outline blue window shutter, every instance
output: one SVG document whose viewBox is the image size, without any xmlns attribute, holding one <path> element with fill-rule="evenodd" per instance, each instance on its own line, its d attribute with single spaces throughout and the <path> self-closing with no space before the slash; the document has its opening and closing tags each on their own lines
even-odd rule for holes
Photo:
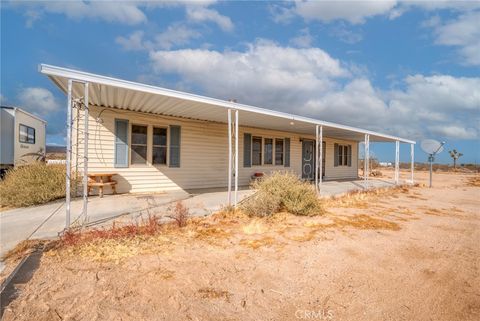
<svg viewBox="0 0 480 321">
<path fill-rule="evenodd" d="M 340 166 L 339 165 L 339 146 L 336 142 L 334 145 L 334 167 Z"/>
<path fill-rule="evenodd" d="M 290 167 L 290 138 L 286 138 L 284 139 L 285 149 L 285 158 L 284 167 Z"/>
<path fill-rule="evenodd" d="M 248 133 L 244 133 L 244 167 L 251 167 L 251 145 L 252 135 Z"/>
<path fill-rule="evenodd" d="M 352 146 L 350 145 L 348 145 L 348 157 L 347 155 L 348 162 L 348 166 L 351 167 L 352 165 Z"/>
<path fill-rule="evenodd" d="M 172 125 L 170 127 L 170 136 L 169 157 L 169 167 L 180 167 L 180 156 L 181 134 L 181 127 Z"/>
<path fill-rule="evenodd" d="M 129 151 L 128 145 L 129 129 L 129 121 L 122 119 L 115 119 L 115 152 L 114 167 L 128 167 L 129 163 L 128 151 Z"/>
</svg>

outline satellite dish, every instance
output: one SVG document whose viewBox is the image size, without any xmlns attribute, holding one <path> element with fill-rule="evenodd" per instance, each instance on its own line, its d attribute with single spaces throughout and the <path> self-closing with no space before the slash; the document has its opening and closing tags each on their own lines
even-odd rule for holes
<svg viewBox="0 0 480 321">
<path fill-rule="evenodd" d="M 444 142 L 440 142 L 432 139 L 426 139 L 421 142 L 421 149 L 426 153 L 430 155 L 435 155 L 442 152 L 444 150 L 443 145 L 445 144 Z"/>
<path fill-rule="evenodd" d="M 439 142 L 435 140 L 431 139 L 426 139 L 421 142 L 421 149 L 426 153 L 429 155 L 428 160 L 430 164 L 429 186 L 430 187 L 432 187 L 432 168 L 435 157 L 435 155 L 442 152 L 444 148 L 443 149 L 443 145 L 446 143 L 444 142 Z"/>
</svg>

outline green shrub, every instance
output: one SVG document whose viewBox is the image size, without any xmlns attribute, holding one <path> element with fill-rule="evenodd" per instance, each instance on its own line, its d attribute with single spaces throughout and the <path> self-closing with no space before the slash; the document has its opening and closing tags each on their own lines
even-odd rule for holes
<svg viewBox="0 0 480 321">
<path fill-rule="evenodd" d="M 18 167 L 8 171 L 3 179 L 0 183 L 0 206 L 21 207 L 45 203 L 65 196 L 65 165 L 46 165 L 40 162 L 29 165 Z"/>
<path fill-rule="evenodd" d="M 314 186 L 307 182 L 304 182 L 291 172 L 274 172 L 273 174 L 266 176 L 261 179 L 257 180 L 252 184 L 252 188 L 258 190 L 255 194 L 244 202 L 241 207 L 246 214 L 253 216 L 268 216 L 283 210 L 296 215 L 313 215 L 322 214 L 323 210 L 319 199 L 315 190 Z"/>
</svg>

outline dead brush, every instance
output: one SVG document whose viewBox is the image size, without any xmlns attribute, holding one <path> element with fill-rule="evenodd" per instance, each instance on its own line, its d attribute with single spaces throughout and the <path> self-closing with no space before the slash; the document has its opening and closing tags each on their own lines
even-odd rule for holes
<svg viewBox="0 0 480 321">
<path fill-rule="evenodd" d="M 313 186 L 309 183 L 303 181 L 297 176 L 291 172 L 285 171 L 286 172 L 278 171 L 255 181 L 252 186 L 257 192 L 242 203 L 241 208 L 245 213 L 251 216 L 269 216 L 284 210 L 285 211 L 297 215 L 318 215 L 324 213 L 322 205 Z"/>
<path fill-rule="evenodd" d="M 330 198 L 325 200 L 325 206 L 330 207 L 360 208 L 368 208 L 371 201 L 376 200 L 380 197 L 391 197 L 396 196 L 397 192 L 406 193 L 410 192 L 408 186 L 401 185 L 401 186 L 386 188 L 380 188 L 365 190 L 359 190 L 351 191 L 341 196 L 334 196 Z"/>
<path fill-rule="evenodd" d="M 476 175 L 472 177 L 469 177 L 467 180 L 467 185 L 470 186 L 476 187 L 480 187 L 480 175 Z"/>
<path fill-rule="evenodd" d="M 97 228 L 85 231 L 78 229 L 71 229 L 67 230 L 61 235 L 60 242 L 61 245 L 70 246 L 75 246 L 100 240 L 133 238 L 137 236 L 151 236 L 157 233 L 162 226 L 158 217 L 150 215 L 147 219 L 142 220 L 142 222 L 138 223 L 137 222 L 124 225 L 118 226 L 116 222 L 113 222 L 111 228 Z"/>
<path fill-rule="evenodd" d="M 173 219 L 179 227 L 184 227 L 187 225 L 190 215 L 188 207 L 187 207 L 180 201 L 175 204 L 175 206 L 170 210 L 172 213 L 172 215 L 167 215 L 167 217 Z"/>
</svg>

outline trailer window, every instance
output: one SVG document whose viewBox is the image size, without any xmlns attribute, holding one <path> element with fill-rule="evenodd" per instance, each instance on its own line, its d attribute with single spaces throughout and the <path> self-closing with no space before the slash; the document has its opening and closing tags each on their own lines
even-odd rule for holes
<svg viewBox="0 0 480 321">
<path fill-rule="evenodd" d="M 131 136 L 131 164 L 146 164 L 147 154 L 147 126 L 136 125 L 132 125 Z"/>
<path fill-rule="evenodd" d="M 19 134 L 19 140 L 22 144 L 23 143 L 35 144 L 35 129 L 31 127 L 21 124 L 20 123 Z"/>
</svg>

